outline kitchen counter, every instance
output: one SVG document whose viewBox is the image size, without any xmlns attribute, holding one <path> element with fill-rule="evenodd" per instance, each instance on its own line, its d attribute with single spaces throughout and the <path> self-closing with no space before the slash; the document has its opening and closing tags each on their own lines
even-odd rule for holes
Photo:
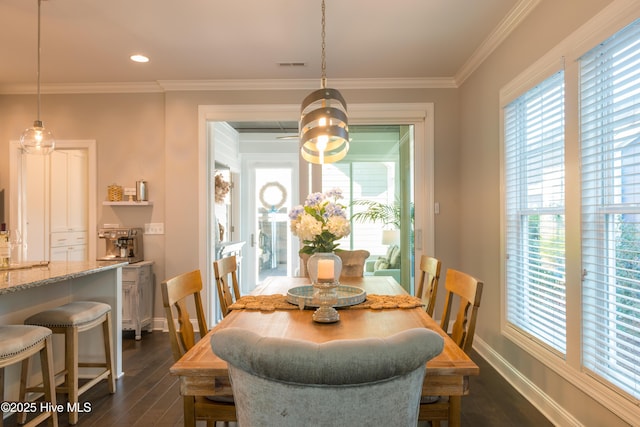
<svg viewBox="0 0 640 427">
<path fill-rule="evenodd" d="M 38 312 L 65 304 L 72 301 L 88 300 L 106 303 L 112 307 L 111 317 L 112 321 L 112 338 L 117 376 L 122 376 L 122 267 L 126 266 L 127 262 L 99 261 L 70 262 L 53 261 L 45 265 L 28 266 L 20 265 L 16 268 L 0 270 L 0 325 L 22 324 L 26 318 Z M 91 361 L 103 360 L 102 339 L 101 328 L 95 328 L 82 334 L 79 352 L 80 360 Z M 5 400 L 18 401 L 19 379 L 19 365 L 6 367 L 5 378 Z M 57 373 L 64 368 L 64 349 L 62 337 L 55 336 L 53 344 L 54 352 L 54 369 Z"/>
<path fill-rule="evenodd" d="M 0 269 L 0 295 L 22 291 L 28 289 L 56 283 L 89 275 L 102 271 L 113 269 L 127 265 L 129 264 L 125 262 L 89 261 L 83 261 L 81 262 L 51 262 L 47 264 L 43 264 L 27 263 L 15 266 L 9 269 Z"/>
</svg>

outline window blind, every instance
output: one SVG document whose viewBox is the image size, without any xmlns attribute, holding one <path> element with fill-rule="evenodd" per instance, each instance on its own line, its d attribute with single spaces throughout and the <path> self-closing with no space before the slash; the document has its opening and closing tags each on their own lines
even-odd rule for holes
<svg viewBox="0 0 640 427">
<path fill-rule="evenodd" d="M 583 364 L 590 372 L 611 382 L 636 398 L 640 397 L 640 72 L 640 22 L 635 22 L 582 57 L 580 63 L 582 186 L 582 256 L 583 278 L 582 354 Z"/>
<path fill-rule="evenodd" d="M 564 355 L 566 351 L 565 241 L 564 182 L 564 72 L 560 71 L 509 104 L 505 108 L 505 176 L 506 242 L 506 319 L 511 325 L 555 351 Z"/>
</svg>

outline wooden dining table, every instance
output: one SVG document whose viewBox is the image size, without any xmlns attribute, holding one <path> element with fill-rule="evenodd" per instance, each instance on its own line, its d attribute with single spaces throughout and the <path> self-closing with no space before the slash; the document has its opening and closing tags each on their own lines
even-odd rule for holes
<svg viewBox="0 0 640 427">
<path fill-rule="evenodd" d="M 460 426 L 461 397 L 469 393 L 469 376 L 479 375 L 479 368 L 447 335 L 422 307 L 408 308 L 359 309 L 343 307 L 338 309 L 341 319 L 335 323 L 317 323 L 312 320 L 313 309 L 263 310 L 233 310 L 170 368 L 170 373 L 179 377 L 181 394 L 185 402 L 184 426 L 195 426 L 194 402 L 196 396 L 233 396 L 226 363 L 212 352 L 210 344 L 211 335 L 222 329 L 232 327 L 246 328 L 264 336 L 295 338 L 320 343 L 333 340 L 378 337 L 385 337 L 410 328 L 424 327 L 435 331 L 444 337 L 445 343 L 443 352 L 427 363 L 427 369 L 422 391 L 425 396 L 450 395 L 448 426 Z M 366 277 L 341 279 L 341 284 L 363 288 L 368 295 L 403 295 L 407 292 L 390 276 L 364 276 Z M 295 287 L 309 285 L 309 278 L 275 276 L 268 278 L 253 291 L 251 295 L 287 294 L 288 290 Z"/>
</svg>

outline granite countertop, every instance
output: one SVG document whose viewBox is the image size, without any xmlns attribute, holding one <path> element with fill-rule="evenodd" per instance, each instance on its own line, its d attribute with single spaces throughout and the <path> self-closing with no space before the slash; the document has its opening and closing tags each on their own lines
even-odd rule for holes
<svg viewBox="0 0 640 427">
<path fill-rule="evenodd" d="M 128 262 L 100 261 L 82 261 L 74 262 L 54 261 L 41 265 L 34 263 L 27 265 L 20 265 L 7 269 L 0 269 L 0 295 L 21 291 L 27 289 L 41 286 L 88 275 L 98 272 L 126 266 Z"/>
</svg>

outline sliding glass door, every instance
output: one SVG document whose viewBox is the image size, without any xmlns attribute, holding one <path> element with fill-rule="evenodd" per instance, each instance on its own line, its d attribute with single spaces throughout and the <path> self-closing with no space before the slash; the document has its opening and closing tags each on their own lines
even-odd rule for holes
<svg viewBox="0 0 640 427">
<path fill-rule="evenodd" d="M 349 206 L 349 215 L 352 219 L 352 233 L 340 241 L 340 249 L 367 249 L 371 254 L 364 274 L 392 276 L 410 292 L 413 285 L 413 202 L 413 127 L 393 125 L 350 126 L 350 150 L 346 157 L 338 163 L 323 165 L 321 169 L 321 188 L 316 191 L 325 191 L 340 187 L 344 196 L 344 203 Z"/>
</svg>

